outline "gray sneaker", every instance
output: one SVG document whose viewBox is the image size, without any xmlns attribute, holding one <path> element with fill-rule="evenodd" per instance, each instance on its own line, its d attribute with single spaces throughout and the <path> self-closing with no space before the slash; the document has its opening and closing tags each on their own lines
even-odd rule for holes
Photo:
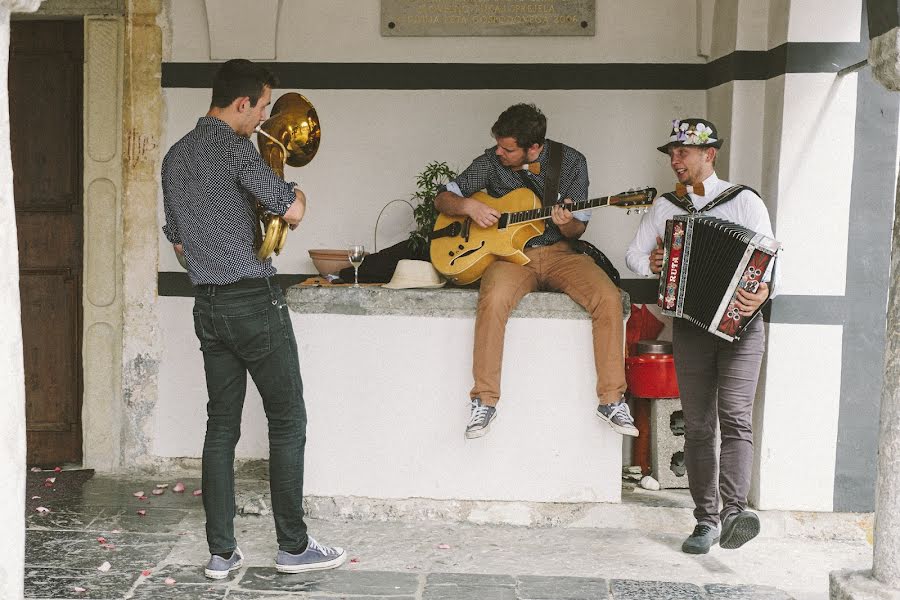
<svg viewBox="0 0 900 600">
<path fill-rule="evenodd" d="M 489 430 L 491 422 L 496 418 L 497 412 L 495 407 L 482 404 L 480 399 L 476 398 L 471 400 L 471 409 L 470 420 L 466 426 L 465 435 L 466 439 L 473 439 L 481 437 L 487 434 Z"/>
<path fill-rule="evenodd" d="M 719 539 L 719 532 L 718 528 L 707 523 L 700 523 L 694 527 L 692 534 L 682 543 L 682 551 L 691 554 L 704 554 L 708 553 L 712 545 L 716 543 Z"/>
<path fill-rule="evenodd" d="M 759 518 L 755 513 L 748 511 L 743 511 L 726 516 L 722 525 L 722 534 L 720 543 L 720 547 L 724 549 L 737 549 L 758 535 L 760 531 L 760 522 Z"/>
<path fill-rule="evenodd" d="M 226 559 L 216 555 L 212 555 L 204 571 L 206 577 L 212 579 L 225 579 L 231 571 L 239 569 L 243 563 L 243 556 L 239 548 L 235 548 L 230 559 Z"/>
<path fill-rule="evenodd" d="M 610 404 L 599 404 L 596 413 L 598 418 L 608 423 L 613 430 L 621 434 L 636 437 L 640 436 L 638 430 L 635 426 L 627 402 L 622 398 L 618 402 Z"/>
<path fill-rule="evenodd" d="M 299 554 L 292 554 L 282 550 L 278 551 L 275 562 L 276 570 L 283 573 L 298 573 L 310 571 L 331 569 L 338 567 L 346 561 L 346 552 L 340 547 L 329 547 L 321 545 L 309 536 L 306 550 Z"/>
</svg>

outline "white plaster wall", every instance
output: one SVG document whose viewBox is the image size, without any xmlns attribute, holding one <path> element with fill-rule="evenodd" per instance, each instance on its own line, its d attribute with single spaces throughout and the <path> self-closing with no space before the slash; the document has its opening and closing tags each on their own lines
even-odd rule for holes
<svg viewBox="0 0 900 600">
<path fill-rule="evenodd" d="M 756 433 L 759 471 L 753 495 L 755 506 L 761 509 L 781 509 L 823 511 L 832 511 L 840 394 L 842 337 L 842 326 L 777 324 L 770 324 L 768 328 L 769 344 L 764 388 L 758 393 L 765 396 L 763 425 Z"/>
<path fill-rule="evenodd" d="M 592 416 L 596 404 L 590 326 L 588 320 L 511 319 L 504 356 L 503 398 L 489 437 L 466 442 L 463 433 L 468 416 L 473 320 L 414 317 L 311 315 L 291 313 L 298 344 L 309 421 L 304 490 L 311 495 L 343 495 L 388 498 L 412 497 L 541 501 L 618 501 L 620 497 L 621 437 Z M 168 457 L 201 456 L 206 396 L 201 357 L 191 323 L 191 298 L 161 298 L 162 336 L 167 345 L 160 368 L 160 401 L 157 412 L 154 454 Z M 265 419 L 258 394 L 251 384 L 245 405 L 243 435 L 237 450 L 238 458 L 265 458 L 267 454 Z M 535 337 L 559 340 L 548 352 L 527 343 Z M 547 378 L 546 373 L 567 373 L 565 378 Z"/>
<path fill-rule="evenodd" d="M 314 273 L 307 251 L 311 248 L 341 248 L 357 242 L 372 247 L 377 213 L 392 199 L 409 199 L 415 190 L 415 175 L 431 160 L 445 161 L 459 171 L 493 142 L 489 129 L 501 111 L 519 101 L 535 102 L 548 116 L 548 135 L 582 150 L 589 163 L 591 197 L 613 194 L 632 187 L 656 186 L 661 193 L 672 188 L 672 176 L 666 157 L 654 150 L 665 138 L 673 115 L 703 115 L 706 111 L 705 91 L 597 91 L 431 90 L 415 91 L 365 90 L 302 90 L 315 104 L 322 123 L 322 144 L 314 161 L 304 168 L 286 168 L 286 177 L 299 182 L 309 197 L 309 210 L 299 230 L 290 233 L 283 253 L 274 262 L 282 273 Z M 632 276 L 624 264 L 624 252 L 637 227 L 639 218 L 614 207 L 595 210 L 585 238 L 604 250 L 625 277 Z M 205 89 L 165 89 L 163 95 L 166 107 L 162 148 L 167 149 L 188 131 L 208 109 L 210 91 Z M 385 210 L 378 231 L 379 249 L 400 241 L 415 227 L 410 207 L 396 202 Z M 169 244 L 160 230 L 160 271 L 180 271 Z M 161 200 L 158 212 L 161 225 L 164 219 Z"/>
<path fill-rule="evenodd" d="M 790 74 L 784 77 L 783 111 L 777 189 L 777 214 L 774 224 L 776 236 L 784 245 L 779 261 L 778 294 L 844 295 L 846 279 L 850 196 L 855 145 L 856 75 L 838 78 L 833 74 Z"/>
<path fill-rule="evenodd" d="M 856 42 L 860 40 L 862 0 L 790 0 L 790 17 L 788 27 L 788 42 Z"/>
<path fill-rule="evenodd" d="M 446 38 L 382 37 L 380 31 L 380 2 L 376 0 L 292 0 L 280 2 L 276 50 L 277 61 L 318 62 L 467 62 L 480 63 L 531 62 L 702 62 L 696 51 L 696 5 L 688 0 L 597 0 L 596 36 L 590 37 L 454 37 Z M 206 62 L 210 55 L 209 37 L 203 0 L 164 0 L 169 9 L 173 44 L 166 60 L 178 62 Z"/>
</svg>

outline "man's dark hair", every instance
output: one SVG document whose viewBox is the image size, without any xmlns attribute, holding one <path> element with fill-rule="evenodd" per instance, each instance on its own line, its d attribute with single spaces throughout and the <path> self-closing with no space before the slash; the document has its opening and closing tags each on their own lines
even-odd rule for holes
<svg viewBox="0 0 900 600">
<path fill-rule="evenodd" d="M 495 138 L 506 137 L 515 138 L 517 145 L 525 150 L 533 144 L 543 144 L 546 136 L 546 116 L 533 104 L 520 103 L 509 107 L 500 115 L 490 131 Z"/>
<path fill-rule="evenodd" d="M 245 96 L 249 97 L 252 107 L 256 105 L 266 86 L 273 88 L 277 87 L 278 81 L 276 77 L 268 68 L 245 59 L 232 59 L 223 64 L 214 77 L 211 106 L 218 108 L 224 108 L 228 106 L 236 99 Z"/>
</svg>

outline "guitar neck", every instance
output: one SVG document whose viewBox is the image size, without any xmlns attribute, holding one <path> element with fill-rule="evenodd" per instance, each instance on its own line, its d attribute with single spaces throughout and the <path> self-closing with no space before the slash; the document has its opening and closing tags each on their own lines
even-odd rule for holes
<svg viewBox="0 0 900 600">
<path fill-rule="evenodd" d="M 553 206 L 548 206 L 522 211 L 508 213 L 508 224 L 516 224 L 542 220 L 550 217 Z M 608 205 L 610 196 L 606 196 L 562 205 L 563 207 L 572 212 L 591 209 Z"/>
</svg>

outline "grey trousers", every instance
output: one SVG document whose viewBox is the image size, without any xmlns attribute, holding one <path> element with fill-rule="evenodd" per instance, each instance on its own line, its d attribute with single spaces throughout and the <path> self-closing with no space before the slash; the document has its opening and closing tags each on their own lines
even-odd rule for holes
<svg viewBox="0 0 900 600">
<path fill-rule="evenodd" d="M 675 319 L 673 323 L 673 344 L 675 365 L 685 423 L 685 458 L 691 494 L 695 505 L 694 516 L 698 522 L 716 525 L 728 515 L 745 509 L 750 486 L 753 460 L 752 411 L 765 343 L 763 319 L 758 316 L 744 331 L 740 340 L 729 342 L 711 334 L 685 320 Z M 718 421 L 721 437 L 721 447 L 718 464 L 716 460 L 716 428 Z"/>
</svg>

